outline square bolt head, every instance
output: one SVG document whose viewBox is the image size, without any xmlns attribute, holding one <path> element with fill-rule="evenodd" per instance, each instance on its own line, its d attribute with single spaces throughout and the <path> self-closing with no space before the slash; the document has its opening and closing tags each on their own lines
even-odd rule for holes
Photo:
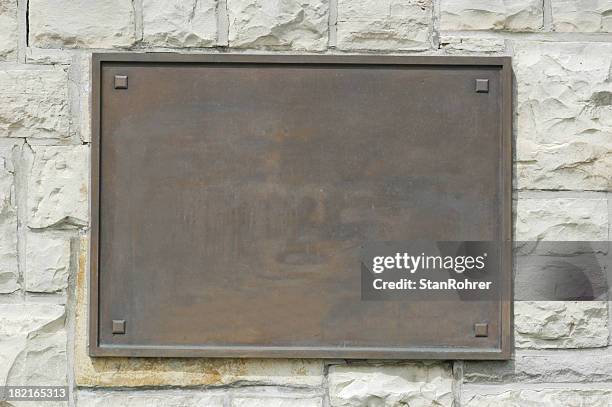
<svg viewBox="0 0 612 407">
<path fill-rule="evenodd" d="M 128 87 L 128 77 L 125 75 L 115 75 L 114 80 L 114 88 L 117 89 L 127 89 Z"/>
<path fill-rule="evenodd" d="M 488 323 L 477 323 L 474 325 L 475 337 L 488 337 Z"/>
<path fill-rule="evenodd" d="M 488 93 L 489 89 L 489 80 L 487 79 L 476 79 L 476 92 L 479 93 Z"/>
<path fill-rule="evenodd" d="M 112 333 L 115 334 L 125 334 L 125 320 L 113 320 L 112 323 Z"/>
</svg>

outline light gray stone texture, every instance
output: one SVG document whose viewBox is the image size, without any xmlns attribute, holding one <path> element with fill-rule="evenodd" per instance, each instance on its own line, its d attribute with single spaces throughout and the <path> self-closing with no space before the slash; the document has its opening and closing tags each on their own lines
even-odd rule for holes
<svg viewBox="0 0 612 407">
<path fill-rule="evenodd" d="M 499 53 L 505 51 L 505 40 L 497 38 L 484 38 L 476 37 L 466 38 L 454 36 L 441 36 L 440 41 L 440 48 L 449 54 L 484 54 Z"/>
<path fill-rule="evenodd" d="M 464 396 L 464 400 L 461 405 L 463 407 L 574 407 L 609 407 L 612 403 L 612 390 L 592 388 L 593 389 L 584 389 L 580 388 L 576 389 L 566 386 L 566 388 L 547 388 L 547 386 L 543 386 L 539 389 L 511 389 L 500 392 L 496 394 L 469 394 Z"/>
<path fill-rule="evenodd" d="M 17 56 L 18 40 L 17 0 L 0 0 L 0 61 L 7 60 L 15 60 Z"/>
<path fill-rule="evenodd" d="M 608 325 L 608 312 L 607 303 L 602 301 L 580 302 L 571 302 L 519 301 L 514 303 L 514 313 L 515 347 L 520 348 L 545 349 L 564 348 L 590 348 L 607 346 L 609 334 Z"/>
<path fill-rule="evenodd" d="M 537 351 L 517 350 L 513 360 L 507 361 L 465 361 L 463 369 L 463 383 L 512 383 L 516 382 L 527 383 L 581 383 L 612 382 L 612 352 L 606 349 L 597 349 L 593 350 L 565 350 Z"/>
<path fill-rule="evenodd" d="M 403 405 L 418 406 L 451 406 L 453 401 L 452 390 L 452 373 L 449 364 L 429 362 L 414 362 L 395 365 L 368 366 L 350 365 L 338 365 L 330 367 L 328 380 L 330 402 L 331 406 L 383 406 L 387 407 Z"/>
<path fill-rule="evenodd" d="M 217 16 L 216 12 L 217 0 L 143 0 L 143 37 L 145 42 L 151 45 L 163 47 L 207 47 L 215 45 L 217 37 Z"/>
<path fill-rule="evenodd" d="M 32 168 L 28 177 L 28 218 L 27 225 L 31 228 L 37 228 L 73 226 L 79 227 L 87 225 L 88 219 L 88 190 L 89 162 L 89 147 L 84 145 L 76 146 L 33 146 L 33 161 Z"/>
<path fill-rule="evenodd" d="M 33 69 L 24 66 L 0 71 L 0 93 L 2 97 L 2 103 L 0 103 L 0 137 L 56 138 L 64 138 L 68 137 L 69 116 L 67 98 L 68 79 L 66 69 L 61 67 L 38 69 Z"/>
<path fill-rule="evenodd" d="M 70 135 L 72 142 L 91 142 L 91 112 L 92 108 L 91 81 L 91 54 L 87 53 L 81 53 L 72 57 L 69 72 L 69 76 L 70 86 L 69 91 L 71 96 L 70 101 L 71 122 Z"/>
<path fill-rule="evenodd" d="M 329 4 L 327 0 L 227 0 L 229 24 L 229 46 L 239 48 L 267 48 L 318 51 L 324 50 L 327 46 L 328 38 L 328 12 Z"/>
<path fill-rule="evenodd" d="M 67 384 L 67 361 L 66 350 L 67 336 L 64 327 L 64 306 L 52 304 L 34 304 L 22 303 L 20 304 L 0 304 L 0 385 L 54 385 L 59 386 Z"/>
<path fill-rule="evenodd" d="M 16 291 L 20 288 L 19 281 L 19 274 L 17 254 L 17 245 L 18 241 L 17 228 L 17 214 L 15 180 L 15 169 L 13 159 L 14 148 L 11 144 L 7 146 L 0 146 L 0 294 L 12 293 Z"/>
<path fill-rule="evenodd" d="M 45 292 L 49 293 L 63 290 L 67 288 L 70 269 L 70 239 L 64 234 L 56 232 L 28 232 L 26 238 L 26 265 L 25 282 L 26 290 L 30 292 Z"/>
<path fill-rule="evenodd" d="M 321 397 L 293 397 L 289 395 L 284 397 L 236 397 L 232 399 L 231 407 L 235 407 L 321 407 L 323 402 Z"/>
<path fill-rule="evenodd" d="M 103 48 L 126 47 L 133 45 L 136 40 L 135 27 L 134 2 L 129 0 L 29 0 L 29 43 L 33 46 L 41 48 Z"/>
<path fill-rule="evenodd" d="M 519 193 L 515 206 L 516 217 L 515 221 L 514 240 L 521 241 L 608 241 L 609 226 L 608 201 L 606 197 L 598 197 L 588 196 L 583 198 L 562 196 L 557 198 L 549 194 Z"/>
<path fill-rule="evenodd" d="M 134 390 L 122 391 L 102 390 L 97 391 L 87 390 L 79 390 L 76 395 L 78 407 L 187 407 L 225 407 L 223 396 L 200 391 L 178 390 L 154 390 L 142 391 Z"/>
<path fill-rule="evenodd" d="M 564 32 L 612 32 L 612 0 L 551 0 L 552 15 L 553 27 L 555 31 Z"/>
<path fill-rule="evenodd" d="M 387 0 L 374 1 L 364 0 L 338 0 L 337 35 L 337 48 L 345 50 L 384 50 L 389 51 L 426 50 L 431 47 L 430 38 L 432 19 L 432 0 L 407 0 L 403 1 Z"/>
<path fill-rule="evenodd" d="M 517 183 L 519 188 L 528 189 L 612 190 L 612 85 L 610 70 L 612 63 L 612 44 L 598 43 L 515 43 L 515 71 L 517 87 L 517 102 L 518 109 L 516 155 L 517 159 Z"/>
<path fill-rule="evenodd" d="M 442 30 L 495 30 L 518 31 L 537 31 L 543 27 L 543 2 L 539 0 L 441 0 L 441 21 L 440 25 Z"/>
</svg>

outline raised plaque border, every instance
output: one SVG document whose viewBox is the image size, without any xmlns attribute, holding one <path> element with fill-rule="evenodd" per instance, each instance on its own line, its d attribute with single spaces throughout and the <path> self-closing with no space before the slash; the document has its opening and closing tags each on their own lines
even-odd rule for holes
<svg viewBox="0 0 612 407">
<path fill-rule="evenodd" d="M 390 56 L 368 55 L 277 55 L 210 54 L 147 53 L 92 53 L 91 80 L 92 85 L 90 208 L 91 224 L 89 274 L 89 334 L 88 347 L 90 357 L 221 357 L 244 358 L 304 358 L 361 359 L 506 360 L 511 358 L 513 337 L 512 330 L 512 254 L 511 250 L 512 232 L 512 71 L 511 58 L 503 56 L 490 57 L 474 56 Z M 99 261 L 98 254 L 100 199 L 100 142 L 101 92 L 100 85 L 102 65 L 107 62 L 169 63 L 191 63 L 274 64 L 305 65 L 312 64 L 357 65 L 480 66 L 496 67 L 501 70 L 502 88 L 501 141 L 502 161 L 501 187 L 502 197 L 502 234 L 500 238 L 504 243 L 502 251 L 503 292 L 500 306 L 501 346 L 496 350 L 474 348 L 432 347 L 408 347 L 404 348 L 374 347 L 355 347 L 348 349 L 330 347 L 219 346 L 148 346 L 100 345 L 98 333 L 99 313 L 98 303 L 99 285 Z"/>
</svg>

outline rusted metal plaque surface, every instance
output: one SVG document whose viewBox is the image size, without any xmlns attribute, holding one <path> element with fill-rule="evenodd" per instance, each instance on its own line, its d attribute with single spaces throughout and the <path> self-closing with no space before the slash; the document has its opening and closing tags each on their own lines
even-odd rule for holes
<svg viewBox="0 0 612 407">
<path fill-rule="evenodd" d="M 92 223 L 90 291 L 90 353 L 95 356 L 175 356 L 496 359 L 510 355 L 510 304 L 507 298 L 496 301 L 363 301 L 360 297 L 359 246 L 368 241 L 399 241 L 415 239 L 501 241 L 510 240 L 510 162 L 511 77 L 509 58 L 280 56 L 100 54 L 93 57 Z M 510 257 L 505 252 L 499 268 L 510 279 Z"/>
</svg>

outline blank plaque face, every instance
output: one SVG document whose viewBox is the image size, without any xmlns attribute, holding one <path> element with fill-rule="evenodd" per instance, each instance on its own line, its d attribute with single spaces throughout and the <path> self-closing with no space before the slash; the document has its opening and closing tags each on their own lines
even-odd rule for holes
<svg viewBox="0 0 612 407">
<path fill-rule="evenodd" d="M 94 54 L 93 72 L 92 229 L 90 297 L 90 353 L 95 356 L 165 356 L 498 359 L 510 356 L 510 310 L 509 301 L 362 301 L 358 249 L 368 241 L 404 241 L 413 239 L 503 241 L 510 239 L 510 70 L 508 58 L 274 56 Z M 500 271 L 510 277 L 509 255 L 503 254 Z M 475 324 L 487 322 L 487 336 L 475 336 Z"/>
</svg>

